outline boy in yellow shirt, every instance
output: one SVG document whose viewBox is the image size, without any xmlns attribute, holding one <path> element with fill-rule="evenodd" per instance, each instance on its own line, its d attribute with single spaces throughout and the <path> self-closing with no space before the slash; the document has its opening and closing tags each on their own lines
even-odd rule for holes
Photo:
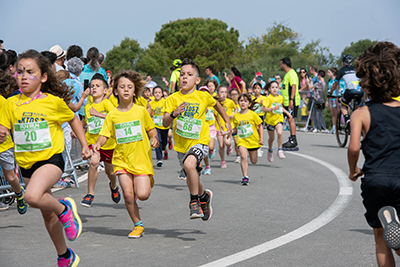
<svg viewBox="0 0 400 267">
<path fill-rule="evenodd" d="M 178 159 L 187 176 L 187 183 L 190 194 L 190 219 L 202 218 L 205 221 L 211 218 L 212 214 L 211 202 L 213 193 L 209 190 L 203 190 L 203 186 L 200 180 L 199 172 L 201 172 L 200 163 L 209 154 L 210 129 L 205 118 L 207 107 L 213 107 L 223 117 L 228 132 L 231 133 L 231 126 L 230 121 L 223 108 L 211 95 L 206 92 L 201 92 L 196 90 L 196 85 L 200 84 L 199 69 L 197 64 L 190 59 L 185 59 L 182 63 L 181 72 L 179 82 L 181 90 L 168 97 L 166 101 L 165 110 L 163 121 L 163 126 L 168 127 L 173 121 L 173 137 L 175 141 L 174 149 L 178 152 Z"/>
<path fill-rule="evenodd" d="M 90 105 L 89 102 L 85 107 L 85 121 L 87 126 L 86 137 L 90 150 L 97 140 L 107 114 L 116 107 L 112 104 L 109 100 L 105 98 L 105 93 L 108 88 L 108 84 L 101 74 L 95 74 L 90 82 L 91 94 L 93 101 Z M 92 155 L 90 162 L 88 174 L 88 190 L 81 203 L 82 206 L 91 207 L 94 197 L 94 192 L 95 186 L 98 176 L 98 171 L 97 169 L 101 160 L 104 164 L 105 172 L 110 181 L 109 184 L 111 192 L 111 197 L 114 203 L 118 204 L 120 201 L 120 194 L 112 164 L 113 151 L 116 145 L 115 140 L 110 138 L 102 147 L 98 152 Z"/>
</svg>

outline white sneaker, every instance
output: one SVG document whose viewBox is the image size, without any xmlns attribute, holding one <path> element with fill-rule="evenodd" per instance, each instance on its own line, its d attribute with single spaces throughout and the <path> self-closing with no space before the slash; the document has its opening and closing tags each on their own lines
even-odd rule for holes
<svg viewBox="0 0 400 267">
<path fill-rule="evenodd" d="M 258 157 L 261 158 L 263 154 L 263 152 L 260 148 L 258 151 Z"/>
<path fill-rule="evenodd" d="M 314 128 L 315 129 L 311 132 L 316 133 L 318 132 L 318 129 Z"/>
<path fill-rule="evenodd" d="M 234 162 L 235 163 L 240 163 L 241 157 L 239 156 L 237 156 Z"/>
<path fill-rule="evenodd" d="M 284 154 L 283 150 L 279 149 L 277 152 L 278 158 L 281 159 L 285 159 L 286 158 Z"/>
</svg>

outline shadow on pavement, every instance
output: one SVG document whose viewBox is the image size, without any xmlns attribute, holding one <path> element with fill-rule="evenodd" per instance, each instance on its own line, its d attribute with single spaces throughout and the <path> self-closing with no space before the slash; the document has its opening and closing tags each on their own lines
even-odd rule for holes
<svg viewBox="0 0 400 267">
<path fill-rule="evenodd" d="M 365 234 L 370 235 L 374 235 L 374 233 L 372 229 L 350 229 L 349 231 L 362 233 Z"/>
</svg>

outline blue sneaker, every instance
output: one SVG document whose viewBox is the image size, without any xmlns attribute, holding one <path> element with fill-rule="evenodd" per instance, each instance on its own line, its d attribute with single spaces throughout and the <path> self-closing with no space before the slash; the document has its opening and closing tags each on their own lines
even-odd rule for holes
<svg viewBox="0 0 400 267">
<path fill-rule="evenodd" d="M 74 253 L 74 252 L 72 249 L 68 248 L 68 249 L 70 252 L 70 257 L 66 259 L 66 258 L 61 257 L 57 259 L 58 265 L 58 267 L 75 267 L 79 265 L 80 259 L 78 255 Z"/>
<path fill-rule="evenodd" d="M 22 193 L 21 191 L 22 195 L 21 197 L 17 197 L 17 209 L 19 214 L 21 214 L 21 215 L 26 213 L 28 206 L 28 205 L 24 198 L 25 194 L 25 191 L 23 187 L 21 187 Z"/>
<path fill-rule="evenodd" d="M 211 175 L 211 170 L 210 166 L 206 166 L 203 173 L 205 175 Z"/>
<path fill-rule="evenodd" d="M 215 157 L 216 153 L 216 149 L 213 150 L 213 151 L 209 153 L 209 158 L 212 159 Z"/>
</svg>

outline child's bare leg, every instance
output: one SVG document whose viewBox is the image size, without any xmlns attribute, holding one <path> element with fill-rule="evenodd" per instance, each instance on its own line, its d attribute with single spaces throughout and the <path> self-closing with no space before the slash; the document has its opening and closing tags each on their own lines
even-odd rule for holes
<svg viewBox="0 0 400 267">
<path fill-rule="evenodd" d="M 391 248 L 389 248 L 384 240 L 383 235 L 383 228 L 374 228 L 374 233 L 376 248 L 376 254 L 378 265 L 378 266 L 383 267 L 383 266 L 388 267 L 394 267 L 395 263 Z"/>
<path fill-rule="evenodd" d="M 283 129 L 282 124 L 277 124 L 275 128 L 277 133 L 277 137 L 278 145 L 279 148 L 282 148 L 283 138 Z"/>
<path fill-rule="evenodd" d="M 7 181 L 11 186 L 14 192 L 17 194 L 21 193 L 21 186 L 18 178 L 15 174 L 14 168 L 13 170 L 5 170 L 3 167 L 3 172 L 4 176 Z"/>
<path fill-rule="evenodd" d="M 206 166 L 209 166 L 209 157 L 208 156 L 204 158 L 204 162 Z"/>
<path fill-rule="evenodd" d="M 274 138 L 275 138 L 275 134 L 274 131 L 269 131 L 268 129 L 268 135 L 269 137 L 268 142 L 268 146 L 269 150 L 272 150 Z"/>
<path fill-rule="evenodd" d="M 249 151 L 250 160 L 252 164 L 256 164 L 258 160 L 258 151 Z"/>
<path fill-rule="evenodd" d="M 42 215 L 46 229 L 56 249 L 58 255 L 61 255 L 67 252 L 67 248 L 64 236 L 64 229 L 56 214 L 54 212 L 50 212 L 41 210 Z"/>
<path fill-rule="evenodd" d="M 235 135 L 233 138 L 235 146 L 234 144 L 234 146 L 236 154 L 237 155 L 239 155 L 239 150 L 237 146 L 237 138 Z"/>
<path fill-rule="evenodd" d="M 200 179 L 196 168 L 197 162 L 197 158 L 193 155 L 189 155 L 186 159 L 184 163 L 184 168 L 187 175 L 187 179 L 186 180 L 189 191 L 191 195 L 200 195 L 203 193 L 202 191 Z"/>
<path fill-rule="evenodd" d="M 215 138 L 211 138 L 210 141 L 209 146 L 209 150 L 210 152 L 214 150 L 215 146 Z"/>
<path fill-rule="evenodd" d="M 239 151 L 241 159 L 241 163 L 240 161 L 243 176 L 245 177 L 248 176 L 248 169 L 247 154 L 248 150 L 244 147 L 243 146 L 239 146 Z"/>
<path fill-rule="evenodd" d="M 89 194 L 94 195 L 94 191 L 96 182 L 98 177 L 98 171 L 97 169 L 99 165 L 100 161 L 100 154 L 96 153 L 94 154 L 93 154 L 90 160 L 89 168 L 88 173 L 88 189 L 87 194 Z"/>
<path fill-rule="evenodd" d="M 113 169 L 113 165 L 111 163 L 105 162 L 104 161 L 105 171 L 105 172 L 108 177 L 110 181 L 111 186 L 114 190 L 116 188 L 117 184 L 117 179 Z"/>
<path fill-rule="evenodd" d="M 219 153 L 221 160 L 221 161 L 225 161 L 224 148 L 225 150 L 224 136 L 222 135 L 217 135 L 217 137 L 219 145 Z"/>
<path fill-rule="evenodd" d="M 148 199 L 151 193 L 151 188 L 150 177 L 147 175 L 143 175 L 139 176 L 134 176 L 133 180 L 134 186 L 134 191 L 139 200 L 144 201 Z"/>
<path fill-rule="evenodd" d="M 119 183 L 123 192 L 124 202 L 125 202 L 125 206 L 129 215 L 134 223 L 138 222 L 142 219 L 140 219 L 139 210 L 135 200 L 134 186 L 133 179 L 133 175 L 128 173 L 126 174 L 122 174 L 118 175 Z"/>
</svg>

